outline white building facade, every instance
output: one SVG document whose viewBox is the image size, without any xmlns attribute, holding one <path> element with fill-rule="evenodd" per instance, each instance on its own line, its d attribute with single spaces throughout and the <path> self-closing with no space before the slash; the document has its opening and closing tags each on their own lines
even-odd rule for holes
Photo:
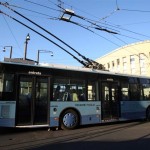
<svg viewBox="0 0 150 150">
<path fill-rule="evenodd" d="M 97 59 L 95 60 L 98 62 L 104 65 L 106 70 L 108 70 L 114 72 L 127 74 L 138 75 L 146 76 L 150 76 L 150 40 L 146 40 L 148 41 L 144 41 L 124 46 L 115 50 L 108 54 Z"/>
</svg>

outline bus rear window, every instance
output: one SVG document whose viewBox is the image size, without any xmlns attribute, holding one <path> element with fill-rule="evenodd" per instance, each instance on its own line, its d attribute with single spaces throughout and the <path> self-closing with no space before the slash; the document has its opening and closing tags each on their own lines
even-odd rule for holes
<svg viewBox="0 0 150 150">
<path fill-rule="evenodd" d="M 13 93 L 14 85 L 14 75 L 12 74 L 0 74 L 0 100 L 9 100 L 9 96 L 13 96 L 12 95 L 11 93 Z M 12 98 L 14 97 L 10 97 Z"/>
<path fill-rule="evenodd" d="M 14 75 L 10 74 L 0 74 L 0 92 L 12 92 L 13 90 L 13 83 Z"/>
</svg>

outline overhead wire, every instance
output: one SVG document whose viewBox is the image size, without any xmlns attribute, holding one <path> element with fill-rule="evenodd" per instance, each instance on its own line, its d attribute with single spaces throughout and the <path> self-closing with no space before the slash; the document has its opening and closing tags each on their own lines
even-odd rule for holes
<svg viewBox="0 0 150 150">
<path fill-rule="evenodd" d="M 121 26 L 119 27 L 124 26 L 129 26 L 142 24 L 150 23 L 150 19 L 149 21 L 146 21 L 136 22 L 123 24 L 118 24 L 118 27 Z"/>
<path fill-rule="evenodd" d="M 10 32 L 16 43 L 19 49 L 21 49 L 19 44 L 11 28 L 9 24 L 5 18 L 5 16 L 3 16 L 3 20 L 4 19 L 7 26 Z"/>
<path fill-rule="evenodd" d="M 70 14 L 73 16 L 75 16 L 86 21 L 91 24 L 97 26 L 95 27 L 91 27 L 98 30 L 100 30 L 113 34 L 119 34 L 117 32 L 108 30 L 108 29 L 103 28 L 95 23 L 94 23 L 90 21 L 84 17 L 77 15 L 73 13 Z M 88 29 L 90 28 L 84 28 L 86 29 L 97 35 L 102 38 L 114 44 L 114 45 L 121 46 L 117 44 L 116 43 L 111 41 L 112 40 L 109 40 L 106 38 L 102 36 L 101 36 L 97 33 L 92 30 Z M 84 27 L 79 24 L 74 22 L 73 22 L 69 20 L 66 21 L 72 23 L 73 23 L 81 27 Z M 58 7 L 64 10 L 64 14 L 66 11 L 66 9 L 62 8 L 61 7 L 57 5 Z"/>
<path fill-rule="evenodd" d="M 107 25 L 108 26 L 122 30 L 132 33 L 138 35 L 145 37 L 150 38 L 150 36 L 139 33 L 132 31 L 131 31 L 127 29 L 125 29 L 121 27 L 119 27 L 115 25 L 111 25 L 107 23 L 103 23 L 99 21 L 95 21 L 93 19 L 91 22 L 90 20 L 90 19 L 77 15 L 74 16 L 81 18 L 79 19 L 84 19 L 84 20 L 89 22 L 90 23 L 91 23 L 96 26 L 100 27 L 100 26 L 96 24 L 98 23 L 105 24 L 105 27 Z M 119 8 L 117 0 L 116 1 L 116 6 L 117 8 L 115 9 L 119 10 L 123 10 Z M 58 7 L 61 7 L 59 6 L 56 4 L 54 4 Z M 123 35 L 120 33 L 118 33 L 118 35 Z M 61 9 L 66 10 L 64 8 Z M 92 21 L 94 21 L 95 22 L 92 22 Z M 133 39 L 135 39 L 134 37 Z M 104 30 L 105 32 L 105 29 Z M 109 33 L 109 30 L 108 31 Z"/>
<path fill-rule="evenodd" d="M 128 43 L 123 40 L 122 40 L 118 37 L 116 36 L 118 35 L 126 37 L 137 40 L 141 41 L 139 40 L 142 40 L 134 37 L 133 37 L 121 34 L 122 33 L 115 33 L 114 31 L 115 34 L 110 34 L 120 41 L 127 45 Z M 110 14 L 105 17 L 104 16 L 101 20 L 100 18 L 98 22 L 101 23 L 100 21 L 107 18 L 116 12 L 116 11 L 121 10 L 128 10 L 126 9 L 120 9 L 118 5 L 118 1 L 116 0 L 116 9 L 110 13 Z M 122 30 L 127 31 L 131 33 L 146 37 L 150 38 L 150 36 L 149 36 L 139 33 L 125 29 L 117 26 L 112 25 L 108 25 L 113 27 L 117 28 L 116 27 Z M 97 23 L 97 20 L 94 24 L 93 22 L 88 20 L 87 18 L 80 16 L 79 16 L 75 14 L 72 15 L 75 16 L 81 19 L 83 19 L 88 22 L 92 24 L 93 25 L 95 25 L 99 27 L 96 23 Z M 150 11 L 142 11 L 134 10 L 132 11 L 145 12 L 150 12 Z M 111 31 L 103 29 L 105 31 L 109 33 L 109 32 L 111 33 Z M 112 41 L 109 41 L 109 40 L 105 38 L 106 40 L 112 43 Z M 66 9 L 62 8 L 65 13 Z M 55 4 L 57 7 L 61 8 L 61 7 Z M 94 29 L 98 29 L 100 28 L 96 28 Z M 136 50 L 135 47 L 134 50 Z M 114 44 L 117 45 L 119 44 Z M 93 33 L 95 33 L 94 31 Z"/>
<path fill-rule="evenodd" d="M 29 0 L 23 0 L 25 1 L 33 4 L 36 5 L 50 9 L 56 11 L 60 12 L 60 10 L 55 9 L 41 4 L 33 2 Z"/>
<path fill-rule="evenodd" d="M 50 17 L 53 19 L 57 19 L 57 18 L 46 14 L 42 13 L 38 11 L 39 12 L 32 10 L 28 9 L 18 6 L 14 5 L 10 5 L 10 6 L 21 9 L 31 12 L 41 15 L 45 16 Z"/>
<path fill-rule="evenodd" d="M 63 20 L 68 22 L 74 24 L 83 28 L 89 31 L 102 38 L 117 46 L 121 46 L 118 44 L 117 44 L 111 40 L 108 40 L 110 39 L 104 37 L 90 29 L 89 29 L 90 27 L 85 27 L 85 25 L 82 25 L 76 22 L 74 22 L 70 20 Z M 93 20 L 80 16 L 76 16 L 79 17 L 81 19 L 86 19 L 87 22 L 93 24 L 91 25 L 96 25 L 98 26 L 94 28 L 97 29 L 97 30 L 102 29 L 100 30 L 105 31 L 109 33 L 112 33 L 117 34 L 116 32 L 112 32 L 108 30 L 104 29 L 103 29 L 98 25 L 97 25 L 95 21 L 94 23 L 92 22 Z M 52 1 L 48 0 L 56 6 L 60 8 L 60 12 L 63 12 L 66 10 L 62 7 L 60 6 L 62 5 L 58 5 L 53 2 L 51 2 Z M 109 13 L 111 14 L 106 16 L 109 16 L 104 18 L 107 18 L 116 11 L 119 10 L 120 10 L 120 9 L 117 3 L 117 0 L 116 1 L 116 8 L 113 12 Z M 140 39 L 139 39 L 129 36 L 118 33 L 118 35 L 126 37 L 137 40 L 142 40 Z M 126 42 L 122 40 L 118 37 L 114 36 L 116 39 L 120 39 L 118 40 L 124 43 L 127 44 Z M 39 5 L 43 7 L 43 5 L 37 4 Z M 116 29 L 116 26 L 112 26 L 115 27 Z M 61 10 L 62 8 L 62 11 Z M 95 27 L 92 27 L 93 28 Z M 98 28 L 99 27 L 101 28 Z M 110 30 L 110 27 L 109 28 Z"/>
<path fill-rule="evenodd" d="M 121 46 L 116 43 L 104 37 L 90 29 L 86 26 L 85 28 L 85 25 L 82 25 L 76 22 L 65 20 L 63 20 L 68 22 L 74 24 L 83 28 L 89 31 L 102 38 L 106 40 L 107 41 L 108 41 L 113 44 L 117 46 Z M 42 5 L 39 4 L 34 2 L 33 4 L 38 5 L 42 7 L 44 7 L 49 8 L 49 7 Z M 60 6 L 58 7 L 64 10 L 62 11 L 61 11 L 62 13 L 65 9 Z M 58 5 L 51 1 L 50 2 L 52 3 L 56 6 L 58 6 Z M 32 2 L 28 0 L 24 0 L 31 3 L 32 3 Z M 59 20 L 58 19 L 60 20 L 61 19 L 59 18 L 55 20 Z M 104 28 L 104 30 L 105 30 L 105 29 Z"/>
<path fill-rule="evenodd" d="M 100 19 L 99 20 L 99 21 L 94 21 L 96 22 L 92 25 L 95 25 L 97 23 L 101 23 L 102 25 L 102 22 L 100 22 L 101 20 L 105 20 L 107 18 L 112 15 L 119 10 L 129 11 L 144 12 L 144 13 L 148 12 L 146 13 L 150 12 L 150 11 L 146 11 L 136 10 L 122 9 L 120 9 L 118 5 L 118 1 L 116 0 L 116 9 L 113 11 L 108 15 Z M 118 29 L 118 28 L 122 30 L 127 31 L 134 34 L 146 37 L 150 38 L 149 37 L 149 36 L 142 34 L 132 31 L 122 28 L 117 25 L 118 26 L 111 25 L 107 23 L 107 26 L 110 26 Z M 114 34 L 110 34 L 113 36 L 117 39 L 124 43 L 124 44 L 128 44 L 128 43 L 116 36 L 118 35 L 126 37 L 137 40 L 142 40 L 140 39 L 126 35 L 124 35 L 120 33 L 119 33 L 115 35 Z M 80 24 L 76 23 L 73 24 L 75 24 L 82 27 Z M 66 9 L 62 8 L 63 11 L 66 11 L 64 10 Z M 57 6 L 56 4 L 52 2 L 52 3 Z M 107 41 L 109 40 L 105 38 Z M 101 35 L 96 34 L 99 36 Z M 112 41 L 108 41 L 111 42 L 112 44 Z M 97 16 L 96 18 L 98 18 Z M 49 1 L 51 2 L 50 0 Z M 60 6 L 59 7 L 60 9 Z M 71 21 L 70 22 L 71 24 Z M 106 23 L 105 24 L 106 26 Z"/>
<path fill-rule="evenodd" d="M 126 35 L 122 35 L 121 33 L 114 32 L 116 31 L 111 31 L 107 29 L 103 28 L 99 25 L 97 23 L 93 22 L 89 19 L 75 14 L 72 15 L 75 16 L 88 22 L 89 23 L 90 23 L 95 26 L 96 26 L 95 29 L 105 31 L 109 33 L 116 34 L 124 36 Z M 142 34 L 132 31 L 126 29 L 116 26 L 108 24 L 105 23 L 105 25 L 106 25 L 119 29 L 130 32 L 131 33 L 132 33 L 142 36 L 150 38 L 149 37 L 149 36 Z M 119 6 L 118 8 L 118 3 L 117 5 L 117 9 L 120 10 Z M 126 36 L 127 37 L 129 37 L 134 39 L 136 39 L 130 36 Z M 56 4 L 55 5 L 58 7 L 61 7 Z M 104 24 L 104 23 L 102 23 L 99 21 L 98 20 L 99 23 Z M 62 9 L 65 11 L 66 11 L 63 7 Z"/>
<path fill-rule="evenodd" d="M 88 22 L 89 23 L 97 27 L 98 28 L 94 28 L 96 29 L 108 32 L 113 34 L 117 34 L 117 32 L 106 30 L 108 29 L 104 29 L 100 26 L 95 23 L 92 22 L 86 18 L 82 16 L 80 16 L 76 14 L 71 12 L 71 13 L 67 11 L 67 10 L 63 8 L 59 5 L 54 4 L 56 5 L 56 6 L 62 9 L 63 9 L 64 13 L 65 15 L 65 13 L 70 15 L 73 16 L 74 16 Z"/>
<path fill-rule="evenodd" d="M 74 24 L 87 30 L 100 37 L 106 40 L 107 41 L 108 41 L 113 44 L 117 46 L 121 46 L 120 45 L 116 43 L 111 40 L 108 39 L 103 36 L 102 36 L 99 34 L 90 29 L 89 28 L 82 25 L 78 23 L 72 21 L 66 20 L 64 21 Z"/>
<path fill-rule="evenodd" d="M 84 60 L 88 62 L 84 62 L 80 60 L 68 51 L 56 43 L 44 36 L 40 33 L 29 27 L 23 23 L 8 15 L 4 13 L 3 14 L 7 15 L 9 17 L 14 20 L 30 29 L 40 35 L 54 44 L 66 52 L 72 56 L 82 64 L 86 67 L 91 67 L 91 66 L 96 69 L 104 69 L 102 65 L 96 62 L 95 61 L 88 58 L 79 53 L 79 52 L 72 47 L 56 36 L 39 25 L 31 20 L 24 16 L 18 12 L 11 8 L 7 5 L 1 2 L 0 3 L 0 4 L 12 11 L 22 17 L 38 27 L 49 34 L 55 38 L 59 41 L 63 43 L 65 45 L 71 49 L 84 59 Z"/>
<path fill-rule="evenodd" d="M 22 22 L 11 16 L 7 14 L 2 11 L 0 11 L 0 13 L 1 13 L 10 18 L 22 25 L 26 27 L 36 33 L 41 36 L 55 45 L 63 50 L 70 55 L 79 62 L 85 66 L 87 65 L 85 63 L 81 61 L 76 57 L 68 51 L 61 46 L 56 43 L 45 36 L 39 32 L 32 28 Z"/>
<path fill-rule="evenodd" d="M 118 28 L 125 31 L 131 32 L 131 33 L 138 34 L 138 35 L 145 36 L 145 37 L 150 37 L 146 35 L 141 34 L 129 30 L 131 30 L 123 29 L 124 28 L 118 27 L 118 26 L 113 26 L 113 25 L 107 24 L 105 23 L 105 25 L 111 26 L 115 28 Z M 51 9 L 51 8 L 43 5 L 44 5 L 38 4 L 39 6 L 44 7 L 49 9 L 49 8 Z M 125 37 L 129 37 L 130 36 L 122 35 L 122 34 L 118 33 L 118 35 L 125 36 Z M 116 0 L 116 4 L 118 8 L 120 8 L 118 7 L 117 0 Z M 31 1 L 28 0 L 24 0 L 28 2 L 31 2 Z M 99 21 L 99 23 L 103 24 L 102 22 Z M 37 4 L 32 2 L 33 4 Z M 57 9 L 53 9 L 58 11 Z M 132 38 L 137 40 L 136 38 Z M 76 24 L 76 22 L 73 23 Z M 81 24 L 78 24 L 80 26 Z M 132 37 L 130 37 L 131 39 Z M 107 39 L 107 38 L 104 38 Z M 122 9 L 121 10 L 122 10 Z M 60 11 L 60 10 L 59 10 Z M 63 12 L 63 11 L 62 11 Z M 87 18 L 86 18 L 87 19 Z M 96 23 L 95 24 L 96 24 Z M 98 34 L 97 34 L 98 35 Z M 118 37 L 117 37 L 118 38 Z M 138 39 L 139 40 L 139 39 Z M 122 40 L 123 41 L 123 40 Z M 116 44 L 115 44 L 116 45 Z M 117 45 L 118 45 L 118 44 Z"/>
<path fill-rule="evenodd" d="M 119 6 L 118 5 L 118 1 L 116 0 L 116 9 L 115 9 L 106 16 L 100 19 L 99 20 L 99 21 L 104 20 L 109 17 L 111 16 L 119 10 L 120 10 Z"/>
<path fill-rule="evenodd" d="M 143 13 L 150 13 L 150 11 L 148 10 L 134 10 L 122 8 L 121 10 L 126 11 L 138 12 Z"/>
<path fill-rule="evenodd" d="M 88 28 L 88 26 L 80 24 L 76 22 L 69 20 L 65 18 L 62 18 L 58 20 L 64 20 L 62 21 L 68 22 L 81 27 L 91 32 L 94 32 Z"/>
<path fill-rule="evenodd" d="M 117 32 L 120 32 L 115 29 L 110 28 L 111 27 L 119 29 L 122 30 L 136 34 L 142 36 L 149 37 L 149 36 L 134 32 L 123 28 L 119 27 L 116 25 L 111 25 L 107 23 L 103 23 L 99 21 L 92 20 L 81 16 L 77 16 L 82 18 L 79 19 L 85 19 L 87 20 L 84 20 L 88 22 L 93 24 L 92 25 L 98 26 L 94 28 L 96 29 L 97 30 L 105 31 L 109 33 L 116 34 L 126 37 L 133 39 L 137 39 L 135 38 L 130 36 L 124 35 L 120 33 Z M 80 24 L 76 22 L 74 22 L 70 20 L 71 21 L 66 21 L 69 22 L 73 24 L 77 25 L 88 30 L 89 30 L 89 31 L 94 33 L 95 32 L 89 29 L 90 27 L 86 27 L 85 26 Z M 61 11 L 62 10 L 53 9 L 61 12 L 63 12 L 66 10 L 63 7 L 59 6 L 50 0 L 47 0 L 50 2 L 61 9 L 63 10 Z M 34 2 L 32 2 L 28 0 L 23 0 L 33 4 L 41 6 L 41 7 L 45 7 L 49 9 L 50 8 L 51 10 L 51 8 L 44 5 L 39 4 Z M 116 10 L 120 10 L 120 8 L 118 6 L 117 0 L 116 1 Z M 103 27 L 101 24 L 101 26 L 96 23 L 100 23 L 105 25 L 105 27 L 104 29 L 104 25 Z M 111 42 L 113 41 L 107 39 L 108 38 L 103 38 L 108 40 L 106 41 L 112 41 L 110 42 L 114 44 L 115 42 Z M 55 17 L 54 18 L 54 20 L 59 20 L 59 18 Z M 109 27 L 107 27 L 107 29 L 105 29 L 106 27 L 106 25 L 109 26 L 111 26 Z M 51 18 L 48 19 L 53 19 L 53 17 Z M 110 30 L 114 30 L 115 31 L 110 31 Z M 95 34 L 98 35 L 98 33 Z M 92 28 L 93 28 L 95 27 L 91 27 Z M 118 44 L 115 44 L 115 46 L 116 45 Z M 65 21 L 67 20 L 63 20 Z M 100 37 L 102 37 L 101 35 Z M 92 22 L 93 21 L 95 22 Z"/>
</svg>

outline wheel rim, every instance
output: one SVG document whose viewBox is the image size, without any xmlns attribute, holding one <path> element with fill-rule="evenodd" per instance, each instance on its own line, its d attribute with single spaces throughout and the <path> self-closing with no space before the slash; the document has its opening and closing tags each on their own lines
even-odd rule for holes
<svg viewBox="0 0 150 150">
<path fill-rule="evenodd" d="M 76 116 L 75 115 L 71 113 L 68 113 L 64 115 L 63 119 L 63 123 L 66 127 L 70 128 L 68 127 L 73 127 L 76 123 Z"/>
</svg>

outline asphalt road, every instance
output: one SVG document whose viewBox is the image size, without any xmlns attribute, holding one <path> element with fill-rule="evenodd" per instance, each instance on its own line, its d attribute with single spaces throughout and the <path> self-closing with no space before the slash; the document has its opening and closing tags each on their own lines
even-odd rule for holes
<svg viewBox="0 0 150 150">
<path fill-rule="evenodd" d="M 102 125 L 98 125 L 87 127 L 82 127 L 82 128 L 70 131 L 59 130 L 57 131 L 48 131 L 47 128 L 39 129 L 14 129 L 0 128 L 0 150 L 17 150 L 21 149 L 36 150 L 92 150 L 117 150 L 149 150 L 150 148 L 150 122 L 138 121 L 139 122 L 134 122 L 122 123 Z"/>
</svg>

